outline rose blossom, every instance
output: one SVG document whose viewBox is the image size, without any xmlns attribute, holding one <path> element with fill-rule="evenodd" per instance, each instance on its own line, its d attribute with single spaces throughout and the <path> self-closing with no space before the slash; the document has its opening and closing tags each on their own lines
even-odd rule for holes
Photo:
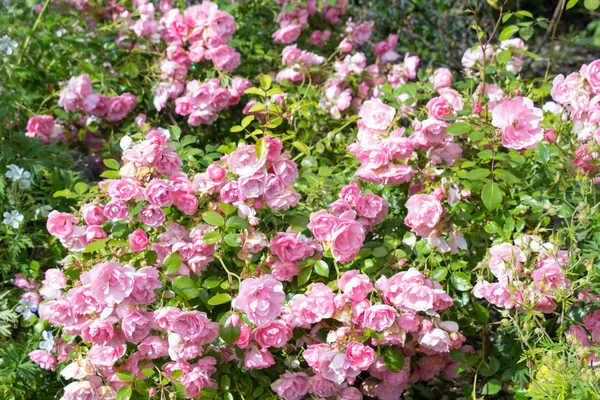
<svg viewBox="0 0 600 400">
<path fill-rule="evenodd" d="M 509 148 L 517 149 L 517 150 L 534 148 L 537 144 L 543 140 L 544 132 L 540 127 L 540 123 L 543 118 L 543 110 L 534 107 L 532 100 L 524 97 L 516 97 L 516 98 L 500 104 L 495 107 L 492 112 L 492 125 L 502 130 L 502 145 Z"/>
<path fill-rule="evenodd" d="M 405 224 L 412 228 L 411 231 L 420 236 L 428 236 L 432 229 L 436 226 L 440 219 L 443 212 L 443 209 L 439 201 L 433 195 L 417 194 L 410 197 L 404 206 L 408 209 L 408 213 L 405 219 Z"/>
<path fill-rule="evenodd" d="M 375 361 L 376 357 L 376 352 L 370 347 L 357 342 L 353 341 L 347 345 L 345 354 L 351 366 L 358 370 L 367 370 L 371 364 Z"/>
<path fill-rule="evenodd" d="M 114 262 L 98 263 L 87 273 L 82 274 L 82 280 L 88 281 L 91 285 L 91 291 L 94 296 L 100 303 L 112 306 L 120 303 L 132 292 L 133 288 L 134 274 L 131 269 L 122 267 L 118 264 Z"/>
<path fill-rule="evenodd" d="M 68 237 L 72 234 L 74 229 L 73 224 L 77 223 L 78 219 L 71 214 L 58 212 L 59 211 L 53 211 L 49 213 L 46 226 L 49 233 L 54 236 L 60 239 L 64 239 Z"/>
<path fill-rule="evenodd" d="M 375 99 L 373 100 L 368 100 L 364 102 L 359 111 L 359 115 L 367 128 L 378 130 L 386 130 L 391 124 L 396 112 L 392 107 L 385 105 L 380 99 Z"/>
<path fill-rule="evenodd" d="M 277 395 L 285 400 L 301 400 L 307 394 L 308 390 L 309 377 L 306 373 L 300 372 L 295 373 L 287 371 L 274 382 L 271 385 L 272 390 L 277 393 Z"/>
<path fill-rule="evenodd" d="M 273 320 L 280 315 L 285 296 L 282 283 L 276 280 L 269 274 L 256 278 L 248 278 L 241 282 L 238 296 L 233 300 L 232 305 L 233 309 L 238 309 L 246 313 L 250 321 L 256 324 L 264 323 Z"/>
<path fill-rule="evenodd" d="M 334 257 L 338 262 L 346 263 L 354 259 L 361 249 L 365 239 L 365 232 L 363 227 L 359 222 L 351 220 L 342 220 L 335 229 L 332 234 L 332 245 L 331 249 Z"/>
<path fill-rule="evenodd" d="M 140 228 L 138 228 L 133 232 L 129 235 L 129 239 L 130 249 L 134 252 L 140 252 L 144 250 L 147 246 L 148 242 L 148 238 L 145 232 Z"/>
<path fill-rule="evenodd" d="M 292 337 L 292 331 L 283 321 L 270 321 L 255 329 L 253 336 L 254 340 L 263 348 L 273 347 L 280 348 L 284 346 Z"/>
</svg>

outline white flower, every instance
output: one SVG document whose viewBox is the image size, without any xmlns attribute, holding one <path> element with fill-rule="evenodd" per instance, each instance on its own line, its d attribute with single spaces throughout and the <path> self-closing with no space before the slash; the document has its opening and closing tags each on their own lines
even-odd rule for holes
<svg viewBox="0 0 600 400">
<path fill-rule="evenodd" d="M 133 141 L 131 137 L 126 135 L 127 136 L 123 136 L 120 141 L 120 146 L 123 151 L 126 151 L 131 145 Z"/>
<path fill-rule="evenodd" d="M 55 343 L 52 332 L 48 331 L 43 331 L 42 334 L 44 341 L 40 342 L 39 347 L 41 349 L 46 351 L 47 352 L 51 352 L 54 347 Z"/>
<path fill-rule="evenodd" d="M 52 212 L 52 207 L 48 205 L 44 205 L 36 209 L 35 212 L 34 218 L 37 220 L 40 215 L 42 218 L 46 218 L 49 214 L 51 210 Z"/>
<path fill-rule="evenodd" d="M 31 183 L 29 179 L 31 175 L 30 172 L 24 170 L 24 169 L 17 166 L 13 164 L 7 166 L 7 171 L 5 174 L 6 177 L 10 179 L 14 182 L 17 183 L 20 188 L 25 189 L 30 187 Z"/>
<path fill-rule="evenodd" d="M 4 219 L 2 223 L 6 225 L 10 225 L 14 228 L 12 229 L 17 229 L 24 218 L 25 217 L 16 210 L 11 211 L 13 212 L 4 212 L 3 214 Z"/>
<path fill-rule="evenodd" d="M 16 307 L 15 311 L 18 313 L 22 313 L 22 314 L 25 319 L 29 319 L 32 315 L 33 313 L 37 312 L 38 308 L 37 304 L 36 304 L 35 300 L 31 299 L 25 299 L 21 298 L 19 301 L 19 305 Z"/>
<path fill-rule="evenodd" d="M 18 43 L 10 38 L 9 36 L 5 35 L 4 36 L 0 38 L 0 52 L 4 52 L 8 55 L 12 55 L 13 53 L 13 48 L 14 48 L 18 47 Z"/>
</svg>

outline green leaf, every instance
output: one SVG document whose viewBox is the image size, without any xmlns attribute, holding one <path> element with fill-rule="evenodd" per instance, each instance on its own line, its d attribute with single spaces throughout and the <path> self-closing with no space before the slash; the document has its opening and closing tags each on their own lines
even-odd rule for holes
<svg viewBox="0 0 600 400">
<path fill-rule="evenodd" d="M 184 385 L 179 382 L 172 382 L 173 388 L 175 392 L 176 396 L 175 397 L 176 400 L 186 400 L 187 396 L 186 390 Z"/>
<path fill-rule="evenodd" d="M 231 298 L 230 294 L 226 293 L 219 293 L 209 299 L 207 303 L 214 306 L 227 303 L 231 301 L 232 298 Z"/>
<path fill-rule="evenodd" d="M 224 226 L 225 222 L 224 218 L 221 215 L 214 211 L 208 211 L 202 214 L 202 216 L 203 220 L 208 224 L 212 226 Z"/>
<path fill-rule="evenodd" d="M 131 398 L 132 394 L 132 390 L 131 386 L 122 386 L 117 392 L 115 398 L 115 400 L 128 400 Z"/>
<path fill-rule="evenodd" d="M 107 170 L 103 172 L 102 173 L 100 176 L 101 177 L 109 179 L 120 179 L 121 177 L 118 171 L 112 170 Z"/>
<path fill-rule="evenodd" d="M 446 277 L 448 273 L 448 269 L 445 267 L 440 267 L 435 269 L 432 273 L 432 279 L 438 282 L 439 282 L 443 281 Z"/>
<path fill-rule="evenodd" d="M 580 0 L 569 0 L 566 5 L 566 10 L 568 10 L 575 6 L 579 1 Z"/>
<path fill-rule="evenodd" d="M 226 226 L 229 227 L 233 227 L 241 230 L 250 228 L 249 227 L 248 222 L 244 219 L 238 216 L 231 216 L 227 221 Z"/>
<path fill-rule="evenodd" d="M 101 240 L 96 240 L 90 243 L 85 247 L 84 252 L 84 253 L 88 253 L 100 250 L 106 247 L 106 246 L 108 239 L 99 239 Z"/>
<path fill-rule="evenodd" d="M 213 276 L 209 276 L 211 277 L 207 277 L 202 284 L 202 287 L 207 289 L 211 289 L 217 287 L 221 283 L 221 279 L 219 277 Z"/>
<path fill-rule="evenodd" d="M 253 115 L 248 115 L 242 119 L 241 126 L 245 128 L 255 119 L 255 116 Z"/>
<path fill-rule="evenodd" d="M 584 7 L 587 9 L 592 11 L 597 9 L 600 5 L 600 0 L 585 0 L 584 3 Z"/>
<path fill-rule="evenodd" d="M 103 162 L 108 168 L 114 170 L 118 170 L 120 169 L 120 165 L 119 162 L 114 159 L 104 159 Z"/>
<path fill-rule="evenodd" d="M 186 135 L 181 141 L 180 143 L 182 147 L 184 147 L 188 145 L 196 142 L 196 137 L 191 135 Z"/>
<path fill-rule="evenodd" d="M 524 18 L 527 17 L 533 19 L 533 16 L 531 12 L 525 10 L 522 10 L 515 12 L 515 15 L 520 18 Z"/>
<path fill-rule="evenodd" d="M 520 179 L 516 177 L 511 173 L 505 170 L 499 169 L 495 169 L 494 171 L 494 175 L 507 183 L 512 184 L 516 184 L 521 183 L 521 179 Z"/>
<path fill-rule="evenodd" d="M 451 125 L 447 128 L 447 134 L 452 135 L 458 135 L 465 134 L 471 131 L 471 127 L 472 126 L 467 123 L 462 122 L 458 122 Z"/>
<path fill-rule="evenodd" d="M 239 234 L 231 233 L 232 234 L 227 234 L 224 239 L 227 244 L 232 247 L 241 247 L 242 242 Z"/>
<path fill-rule="evenodd" d="M 384 362 L 386 367 L 392 372 L 396 373 L 400 371 L 404 366 L 404 357 L 402 353 L 398 350 L 393 347 L 389 347 L 385 350 L 384 357 Z"/>
<path fill-rule="evenodd" d="M 263 159 L 265 156 L 267 152 L 267 146 L 266 141 L 262 138 L 255 143 L 256 156 L 257 154 L 258 159 Z"/>
<path fill-rule="evenodd" d="M 552 154 L 549 148 L 546 144 L 542 143 L 541 143 L 537 146 L 536 151 L 536 159 L 541 162 L 546 163 L 550 161 L 552 157 Z"/>
<path fill-rule="evenodd" d="M 61 190 L 54 192 L 53 197 L 55 198 L 59 197 L 72 198 L 78 198 L 79 196 L 68 189 L 65 189 Z"/>
<path fill-rule="evenodd" d="M 216 243 L 221 239 L 221 235 L 220 232 L 216 231 L 210 231 L 212 232 L 207 232 L 203 237 L 203 241 L 207 244 L 212 244 Z"/>
<path fill-rule="evenodd" d="M 89 186 L 85 183 L 83 182 L 79 182 L 75 184 L 74 188 L 77 193 L 80 194 L 80 195 L 85 193 L 89 188 Z"/>
<path fill-rule="evenodd" d="M 230 128 L 230 132 L 236 133 L 239 132 L 243 131 L 244 128 L 243 127 L 238 125 L 235 125 Z"/>
<path fill-rule="evenodd" d="M 388 253 L 387 249 L 384 247 L 380 246 L 373 249 L 372 254 L 374 257 L 379 258 L 385 257 Z"/>
<path fill-rule="evenodd" d="M 227 215 L 231 214 L 237 210 L 237 207 L 231 204 L 224 203 L 220 202 L 222 203 L 219 203 L 219 208 Z"/>
<path fill-rule="evenodd" d="M 261 103 L 257 103 L 253 105 L 252 105 L 250 109 L 248 111 L 249 113 L 261 111 L 265 109 L 265 105 Z"/>
<path fill-rule="evenodd" d="M 481 196 L 484 204 L 486 208 L 490 211 L 492 211 L 500 206 L 503 198 L 503 194 L 501 190 L 498 185 L 494 182 L 489 181 L 485 184 L 482 190 Z"/>
<path fill-rule="evenodd" d="M 497 394 L 500 390 L 502 386 L 501 382 L 497 379 L 491 379 L 491 380 L 487 382 L 484 386 L 482 390 L 482 394 L 488 395 L 492 395 Z"/>
<path fill-rule="evenodd" d="M 477 303 L 473 303 L 473 316 L 480 324 L 484 325 L 488 323 L 489 319 L 489 313 L 487 309 L 481 305 Z"/>
<path fill-rule="evenodd" d="M 176 140 L 180 140 L 179 139 L 181 135 L 181 130 L 178 126 L 174 125 L 171 125 L 169 128 L 169 132 L 172 139 Z"/>
<path fill-rule="evenodd" d="M 183 371 L 181 370 L 177 370 L 173 371 L 172 375 L 171 375 L 174 379 L 178 379 L 179 378 L 183 375 Z"/>
<path fill-rule="evenodd" d="M 318 260 L 317 262 L 316 260 L 314 267 L 317 274 L 327 278 L 328 276 L 329 278 L 329 267 L 327 263 L 326 262 L 322 260 Z"/>
<path fill-rule="evenodd" d="M 300 272 L 298 276 L 298 285 L 301 286 L 305 285 L 309 280 L 311 276 L 312 272 L 312 268 L 303 268 Z"/>
<path fill-rule="evenodd" d="M 534 30 L 533 27 L 523 27 L 519 29 L 519 36 L 525 41 L 529 40 L 533 35 L 534 34 Z"/>
<path fill-rule="evenodd" d="M 219 334 L 226 344 L 231 345 L 239 338 L 241 331 L 241 323 L 236 326 L 230 325 L 226 327 L 225 324 L 228 314 L 221 319 L 219 326 Z"/>
<path fill-rule="evenodd" d="M 266 93 L 262 90 L 258 88 L 253 87 L 251 88 L 246 89 L 244 93 L 247 94 L 252 94 L 262 96 L 266 95 L 264 94 Z"/>
<path fill-rule="evenodd" d="M 293 143 L 292 141 L 292 146 L 293 146 L 303 153 L 307 156 L 310 156 L 310 151 L 309 147 L 305 144 L 298 141 L 294 141 Z"/>
<path fill-rule="evenodd" d="M 451 281 L 453 285 L 457 290 L 462 291 L 466 291 L 473 287 L 471 285 L 469 276 L 462 272 L 458 271 L 455 271 L 451 276 Z"/>
<path fill-rule="evenodd" d="M 165 270 L 165 274 L 168 275 L 176 273 L 179 269 L 181 265 L 182 261 L 182 256 L 177 252 L 172 252 L 165 258 L 163 263 L 163 267 Z"/>
<path fill-rule="evenodd" d="M 502 30 L 499 36 L 499 40 L 502 41 L 510 39 L 515 33 L 519 31 L 519 27 L 515 25 L 511 25 L 509 26 L 508 26 Z"/>
<path fill-rule="evenodd" d="M 188 300 L 199 296 L 199 291 L 194 281 L 190 278 L 186 276 L 179 276 L 173 279 L 172 284 L 173 290 Z"/>
<path fill-rule="evenodd" d="M 467 172 L 466 178 L 470 180 L 482 180 L 488 176 L 491 172 L 490 170 L 483 168 L 479 168 Z"/>
<path fill-rule="evenodd" d="M 118 371 L 115 373 L 119 380 L 123 382 L 129 382 L 133 381 L 135 377 L 134 376 L 130 371 L 122 370 L 123 371 Z"/>
<path fill-rule="evenodd" d="M 496 54 L 496 61 L 500 63 L 506 63 L 510 60 L 511 56 L 512 55 L 510 50 L 505 50 L 501 51 Z"/>
<path fill-rule="evenodd" d="M 272 79 L 269 75 L 261 74 L 259 77 L 260 84 L 262 89 L 266 91 L 270 88 L 272 83 Z"/>
</svg>

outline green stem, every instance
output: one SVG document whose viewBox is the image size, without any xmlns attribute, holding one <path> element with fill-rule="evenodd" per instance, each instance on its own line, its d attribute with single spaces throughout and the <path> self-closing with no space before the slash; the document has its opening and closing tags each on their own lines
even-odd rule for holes
<svg viewBox="0 0 600 400">
<path fill-rule="evenodd" d="M 26 38 L 21 51 L 17 64 L 19 67 L 25 55 L 31 41 L 31 39 L 35 33 L 50 3 L 50 0 L 46 0 L 33 26 L 31 33 Z"/>
</svg>

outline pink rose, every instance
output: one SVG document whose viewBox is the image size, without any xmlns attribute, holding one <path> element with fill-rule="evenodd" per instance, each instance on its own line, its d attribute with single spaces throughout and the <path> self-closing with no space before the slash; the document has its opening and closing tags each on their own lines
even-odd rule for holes
<svg viewBox="0 0 600 400">
<path fill-rule="evenodd" d="M 156 298 L 156 293 L 153 291 L 162 287 L 162 283 L 159 279 L 159 271 L 154 267 L 144 267 L 136 270 L 134 277 L 134 287 L 128 299 L 132 304 L 141 305 L 151 304 Z"/>
<path fill-rule="evenodd" d="M 346 299 L 352 303 L 356 303 L 362 301 L 372 291 L 373 287 L 368 276 L 360 274 L 358 270 L 351 270 L 344 273 L 337 283 L 338 288 L 343 292 Z"/>
<path fill-rule="evenodd" d="M 185 214 L 189 216 L 189 215 L 193 215 L 196 211 L 198 207 L 198 200 L 194 194 L 188 193 L 176 193 L 174 196 L 174 201 L 177 208 Z"/>
<path fill-rule="evenodd" d="M 332 234 L 332 245 L 331 249 L 334 257 L 339 263 L 346 263 L 354 259 L 361 249 L 365 239 L 365 232 L 363 227 L 359 222 L 351 220 L 342 220 L 335 229 Z"/>
<path fill-rule="evenodd" d="M 273 163 L 272 167 L 275 174 L 283 181 L 285 185 L 292 185 L 298 176 L 298 171 L 296 163 L 290 160 L 280 160 Z"/>
<path fill-rule="evenodd" d="M 490 258 L 488 263 L 490 270 L 500 283 L 506 285 L 509 281 L 510 277 L 517 275 L 521 270 L 521 263 L 526 261 L 526 257 L 522 250 L 517 246 L 506 243 L 493 246 L 490 250 Z"/>
<path fill-rule="evenodd" d="M 101 117 L 105 117 L 108 107 L 109 101 L 109 97 L 96 93 L 92 93 L 83 99 L 82 106 L 83 111 L 87 114 Z"/>
<path fill-rule="evenodd" d="M 92 203 L 89 203 L 84 205 L 81 209 L 82 216 L 86 223 L 90 225 L 101 225 L 106 222 L 106 218 L 103 213 L 104 205 L 96 205 Z"/>
<path fill-rule="evenodd" d="M 551 93 L 553 100 L 562 105 L 567 105 L 572 103 L 576 99 L 578 91 L 582 88 L 581 78 L 579 74 L 575 73 L 572 73 L 565 78 L 561 73 L 554 78 Z"/>
<path fill-rule="evenodd" d="M 162 207 L 167 207 L 173 204 L 172 193 L 172 189 L 168 182 L 162 179 L 157 179 L 155 178 L 150 181 L 146 188 L 144 192 L 146 200 L 150 202 L 151 205 Z"/>
<path fill-rule="evenodd" d="M 419 344 L 423 346 L 436 352 L 441 352 L 445 353 L 449 352 L 452 343 L 449 334 L 445 330 L 438 328 L 433 328 L 422 335 L 419 339 Z"/>
<path fill-rule="evenodd" d="M 368 100 L 363 103 L 359 111 L 359 115 L 366 128 L 378 130 L 386 130 L 391 124 L 394 118 L 396 111 L 391 107 L 386 105 L 378 99 L 371 100 Z"/>
<path fill-rule="evenodd" d="M 107 109 L 105 119 L 110 122 L 114 122 L 118 121 L 122 119 L 129 113 L 134 109 L 137 104 L 137 97 L 134 95 L 129 93 L 125 93 L 111 98 L 108 101 Z"/>
<path fill-rule="evenodd" d="M 282 262 L 294 262 L 302 260 L 307 257 L 307 249 L 304 241 L 299 238 L 299 233 L 279 233 L 271 240 L 270 249 L 272 253 L 277 255 Z"/>
<path fill-rule="evenodd" d="M 145 313 L 138 310 L 129 310 L 123 317 L 121 323 L 121 329 L 126 339 L 133 343 L 138 343 L 148 336 L 150 329 L 150 319 L 145 314 Z"/>
<path fill-rule="evenodd" d="M 238 183 L 239 192 L 246 198 L 257 198 L 263 194 L 265 189 L 265 183 L 267 179 L 268 174 L 265 168 L 261 167 L 255 172 L 251 175 L 245 176 L 241 176 Z"/>
<path fill-rule="evenodd" d="M 345 186 L 341 189 L 339 194 L 339 198 L 353 205 L 355 205 L 356 202 L 362 194 L 357 182 L 351 182 L 350 184 Z"/>
<path fill-rule="evenodd" d="M 374 305 L 365 310 L 363 326 L 370 329 L 380 332 L 385 330 L 393 325 L 396 319 L 396 310 L 390 306 L 384 305 L 378 304 L 380 305 Z"/>
<path fill-rule="evenodd" d="M 388 206 L 387 201 L 379 196 L 372 194 L 364 194 L 358 198 L 356 204 L 356 208 L 359 214 L 367 218 L 371 219 L 374 225 L 380 223 L 384 219 L 386 215 L 388 210 Z"/>
<path fill-rule="evenodd" d="M 596 60 L 588 65 L 583 65 L 581 68 L 581 74 L 586 80 L 589 86 L 590 92 L 595 95 L 600 94 L 600 60 Z"/>
<path fill-rule="evenodd" d="M 172 147 L 168 146 L 169 147 L 164 148 L 152 164 L 156 169 L 159 173 L 169 175 L 177 172 L 182 164 L 181 160 L 178 154 L 174 151 Z"/>
<path fill-rule="evenodd" d="M 370 365 L 374 362 L 377 357 L 375 350 L 369 346 L 364 345 L 355 341 L 352 341 L 347 345 L 345 354 L 348 361 L 353 368 L 363 371 L 368 369 Z"/>
<path fill-rule="evenodd" d="M 49 213 L 46 226 L 47 229 L 50 234 L 60 239 L 68 238 L 72 234 L 74 229 L 73 224 L 75 224 L 79 221 L 76 217 L 71 214 L 58 212 L 59 211 L 53 211 Z"/>
<path fill-rule="evenodd" d="M 365 22 L 355 27 L 352 33 L 352 39 L 355 44 L 361 45 L 368 41 L 371 35 L 373 26 L 373 22 Z"/>
<path fill-rule="evenodd" d="M 543 118 L 543 110 L 534 107 L 533 103 L 530 99 L 522 97 L 517 97 L 509 101 L 500 104 L 495 107 L 492 112 L 492 125 L 502 130 L 502 142 L 503 146 L 519 150 L 534 148 L 537 144 L 543 140 L 544 132 L 540 127 L 540 123 Z"/>
<path fill-rule="evenodd" d="M 267 199 L 271 199 L 281 194 L 286 190 L 286 186 L 282 180 L 278 176 L 274 174 L 268 174 L 268 176 L 265 185 L 264 191 L 264 195 Z"/>
<path fill-rule="evenodd" d="M 297 205 L 300 199 L 300 194 L 290 187 L 288 187 L 281 193 L 274 197 L 266 199 L 266 205 L 270 208 L 274 210 L 282 210 Z"/>
<path fill-rule="evenodd" d="M 125 202 L 120 200 L 112 200 L 105 205 L 103 209 L 103 214 L 108 220 L 112 221 L 125 220 L 129 215 L 129 210 Z"/>
<path fill-rule="evenodd" d="M 240 54 L 231 47 L 227 45 L 223 44 L 215 48 L 210 49 L 205 52 L 205 58 L 212 61 L 217 69 L 221 71 L 230 73 L 234 71 L 240 64 Z"/>
<path fill-rule="evenodd" d="M 192 311 L 179 313 L 172 321 L 172 331 L 179 334 L 186 340 L 193 340 L 200 341 L 204 344 L 209 343 L 215 339 L 218 335 L 218 324 L 210 321 L 205 312 Z"/>
<path fill-rule="evenodd" d="M 89 320 L 81 326 L 81 335 L 82 339 L 91 343 L 101 345 L 106 345 L 112 339 L 115 334 L 115 330 L 112 323 L 108 320 L 98 319 L 92 319 L 94 320 Z"/>
<path fill-rule="evenodd" d="M 140 252 L 146 249 L 148 242 L 148 238 L 146 234 L 142 229 L 138 228 L 133 232 L 129 235 L 129 239 L 130 249 L 134 252 Z"/>
<path fill-rule="evenodd" d="M 113 180 L 109 181 L 108 188 L 108 192 L 109 196 L 115 200 L 119 200 L 126 201 L 130 200 L 134 198 L 140 200 L 143 193 L 143 190 L 139 186 L 137 181 L 132 178 L 125 177 L 118 180 Z"/>
<path fill-rule="evenodd" d="M 42 350 L 35 350 L 29 353 L 30 359 L 37 364 L 43 369 L 50 370 L 54 371 L 56 367 L 57 363 L 55 356 Z"/>
<path fill-rule="evenodd" d="M 253 369 L 262 369 L 267 368 L 275 364 L 274 360 L 271 353 L 265 348 L 258 349 L 256 346 L 252 346 L 249 350 L 246 351 L 244 359 L 244 368 L 248 370 Z"/>
<path fill-rule="evenodd" d="M 271 276 L 267 274 L 259 278 L 249 278 L 244 280 L 240 285 L 238 296 L 232 301 L 232 307 L 242 311 L 248 316 L 249 320 L 255 324 L 261 324 L 273 320 L 280 315 L 285 296 L 282 283 L 276 280 Z"/>
<path fill-rule="evenodd" d="M 276 381 L 271 384 L 271 389 L 280 397 L 285 400 L 300 400 L 304 398 L 308 391 L 309 378 L 307 374 L 302 372 L 295 373 L 287 371 L 279 377 Z"/>
<path fill-rule="evenodd" d="M 263 348 L 273 347 L 280 348 L 284 346 L 292 338 L 292 331 L 283 321 L 270 321 L 254 329 L 253 336 L 254 340 Z"/>
<path fill-rule="evenodd" d="M 227 161 L 228 166 L 231 172 L 240 176 L 249 176 L 253 174 L 263 166 L 266 160 L 263 157 L 260 161 L 256 154 L 256 147 L 249 145 L 242 145 L 228 156 Z"/>
<path fill-rule="evenodd" d="M 105 304 L 109 306 L 113 306 L 122 302 L 133 290 L 134 274 L 131 269 L 125 268 L 114 262 L 108 262 L 95 265 L 89 272 L 89 279 L 85 279 L 91 284 L 91 291 L 100 304 Z"/>
<path fill-rule="evenodd" d="M 156 336 L 147 336 L 138 346 L 139 353 L 149 359 L 153 359 L 168 356 L 168 344 L 165 340 L 160 337 Z"/>
<path fill-rule="evenodd" d="M 434 89 L 437 90 L 450 87 L 452 83 L 453 76 L 451 71 L 447 68 L 438 68 L 434 73 L 432 77 L 434 85 Z"/>
<path fill-rule="evenodd" d="M 450 107 L 447 100 L 443 97 L 435 97 L 430 99 L 426 105 L 429 115 L 434 118 L 438 120 L 442 120 L 443 122 L 445 116 L 451 115 Z"/>
<path fill-rule="evenodd" d="M 157 206 L 151 205 L 145 205 L 142 209 L 138 215 L 138 219 L 148 227 L 157 227 L 161 225 L 165 220 L 165 215 L 161 208 Z"/>
<path fill-rule="evenodd" d="M 27 132 L 34 133 L 42 135 L 50 135 L 52 132 L 55 125 L 53 116 L 49 115 L 38 115 L 29 119 L 27 126 Z"/>
<path fill-rule="evenodd" d="M 332 241 L 332 236 L 334 231 L 340 222 L 341 222 L 339 218 L 330 214 L 325 210 L 321 210 L 317 212 L 310 215 L 310 221 L 307 227 L 312 231 L 316 239 L 322 242 L 328 242 Z"/>
<path fill-rule="evenodd" d="M 412 228 L 411 231 L 420 236 L 426 237 L 432 231 L 439 221 L 443 213 L 443 209 L 439 201 L 434 196 L 422 194 L 418 194 L 410 197 L 404 206 L 408 209 L 408 213 L 405 219 L 405 224 Z"/>
<path fill-rule="evenodd" d="M 272 36 L 276 43 L 282 43 L 286 44 L 295 42 L 301 34 L 302 28 L 300 25 L 295 24 L 291 24 L 277 30 Z"/>
</svg>

